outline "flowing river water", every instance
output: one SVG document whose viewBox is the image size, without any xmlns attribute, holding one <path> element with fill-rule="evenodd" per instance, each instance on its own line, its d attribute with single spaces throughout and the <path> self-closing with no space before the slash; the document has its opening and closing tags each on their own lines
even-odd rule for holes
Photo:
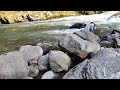
<svg viewBox="0 0 120 90">
<path fill-rule="evenodd" d="M 119 29 L 120 27 L 120 16 L 111 16 L 114 14 L 118 12 L 119 11 L 110 11 L 105 13 L 99 14 L 90 15 L 72 16 L 55 19 L 48 20 L 42 21 L 24 22 L 24 23 L 6 24 L 0 24 L 0 53 L 2 53 L 17 50 L 19 49 L 19 47 L 24 45 L 31 44 L 33 45 L 39 42 L 48 42 L 55 43 L 59 40 L 61 36 L 67 33 L 71 33 L 81 30 L 79 29 L 69 29 L 69 27 L 75 23 L 84 23 L 95 22 L 97 26 L 97 28 L 103 30 L 103 32 L 99 32 L 96 34 L 101 35 L 108 33 L 112 30 L 115 29 Z"/>
</svg>

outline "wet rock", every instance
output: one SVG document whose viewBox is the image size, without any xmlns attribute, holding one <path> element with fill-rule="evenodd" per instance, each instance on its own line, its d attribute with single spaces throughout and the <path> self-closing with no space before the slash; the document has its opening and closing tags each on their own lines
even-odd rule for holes
<svg viewBox="0 0 120 90">
<path fill-rule="evenodd" d="M 44 53 L 48 53 L 50 50 L 54 49 L 54 46 L 50 43 L 38 43 L 37 46 L 40 46 L 43 50 Z"/>
<path fill-rule="evenodd" d="M 14 52 L 10 52 L 5 54 L 0 55 L 0 79 L 26 79 L 28 77 L 28 73 L 29 71 L 27 63 L 24 59 L 21 53 L 17 51 L 12 51 Z"/>
<path fill-rule="evenodd" d="M 113 30 L 111 33 L 103 37 L 105 38 L 102 38 L 102 41 L 107 41 L 111 43 L 112 43 L 112 47 L 116 48 L 120 47 L 120 31 L 118 30 Z"/>
<path fill-rule="evenodd" d="M 51 70 L 49 71 L 48 71 L 43 75 L 41 79 L 57 79 L 57 78 L 59 75 Z"/>
<path fill-rule="evenodd" d="M 39 58 L 38 63 L 38 69 L 41 71 L 45 71 L 49 69 L 49 65 L 48 58 L 49 54 L 45 55 L 44 55 Z"/>
<path fill-rule="evenodd" d="M 91 22 L 87 24 L 86 25 L 84 29 L 84 31 L 89 32 L 93 32 L 96 28 L 96 24 L 93 22 Z"/>
<path fill-rule="evenodd" d="M 33 78 L 37 76 L 39 72 L 38 68 L 34 67 L 36 66 L 31 65 L 30 67 L 29 65 L 29 72 L 28 77 L 32 77 Z"/>
<path fill-rule="evenodd" d="M 19 51 L 20 52 L 21 52 L 25 60 L 29 62 L 30 61 L 34 60 L 38 60 L 40 56 L 44 55 L 43 54 L 43 51 L 41 47 L 37 46 L 25 45 L 27 46 L 22 46 Z"/>
<path fill-rule="evenodd" d="M 70 28 L 70 29 L 75 28 L 79 29 L 84 28 L 85 28 L 86 24 L 82 23 L 77 23 L 73 24 Z"/>
<path fill-rule="evenodd" d="M 68 52 L 80 57 L 80 58 L 84 59 L 91 53 L 95 53 L 100 50 L 100 45 L 96 44 L 93 43 L 88 41 L 84 40 L 77 35 L 73 34 L 69 34 L 65 35 L 59 42 L 59 46 L 65 51 L 69 51 Z"/>
<path fill-rule="evenodd" d="M 81 63 L 72 68 L 71 70 L 64 75 L 63 79 L 120 79 L 120 58 L 119 60 L 120 56 L 120 52 L 119 51 L 120 49 L 106 48 L 101 50 L 90 59 L 89 60 L 87 59 L 85 60 Z"/>
<path fill-rule="evenodd" d="M 67 71 L 71 63 L 71 60 L 69 56 L 63 52 L 61 51 L 57 51 L 53 50 L 55 51 L 50 51 L 49 54 L 49 61 L 50 67 L 52 70 L 56 72 Z"/>
</svg>

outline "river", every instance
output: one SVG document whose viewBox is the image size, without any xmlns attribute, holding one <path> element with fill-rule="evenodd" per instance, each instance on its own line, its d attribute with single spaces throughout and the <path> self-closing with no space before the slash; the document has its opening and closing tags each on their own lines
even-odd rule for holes
<svg viewBox="0 0 120 90">
<path fill-rule="evenodd" d="M 62 35 L 66 34 L 67 33 L 71 33 L 81 30 L 79 29 L 69 29 L 69 27 L 75 23 L 84 23 L 95 22 L 97 26 L 97 28 L 100 28 L 108 30 L 107 32 L 108 32 L 114 29 L 119 29 L 120 27 L 120 16 L 118 16 L 110 17 L 114 14 L 118 12 L 119 11 L 110 11 L 105 13 L 99 14 L 90 15 L 72 16 L 66 17 L 54 19 L 42 21 L 24 22 L 24 23 L 6 24 L 0 24 L 0 53 L 8 52 L 11 51 L 18 50 L 20 46 L 26 45 L 29 44 L 34 45 L 39 42 L 49 42 L 54 43 L 58 41 Z M 100 34 L 99 32 L 98 34 Z"/>
</svg>

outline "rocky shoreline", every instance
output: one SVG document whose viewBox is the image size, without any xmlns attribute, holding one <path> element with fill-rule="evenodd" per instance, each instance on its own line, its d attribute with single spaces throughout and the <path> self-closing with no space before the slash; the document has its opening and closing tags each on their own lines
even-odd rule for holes
<svg viewBox="0 0 120 90">
<path fill-rule="evenodd" d="M 56 18 L 71 16 L 84 15 L 99 14 L 104 12 L 106 11 L 0 11 L 0 23 L 3 24 L 10 24 L 24 22 L 39 21 L 51 19 Z"/>
<path fill-rule="evenodd" d="M 36 21 L 47 20 L 49 19 L 61 17 L 70 16 L 78 15 L 78 13 L 74 11 L 0 11 L 0 20 L 1 24 L 10 24 L 24 22 Z"/>
<path fill-rule="evenodd" d="M 71 34 L 67 34 L 63 36 L 56 46 L 50 43 L 38 43 L 35 45 L 27 45 L 20 47 L 18 51 L 14 51 L 3 54 L 0 55 L 0 79 L 120 79 L 120 50 L 118 41 L 116 47 L 110 47 L 101 46 L 102 39 L 100 38 L 92 32 L 86 32 L 82 30 Z M 114 41 L 109 43 L 115 43 Z M 105 40 L 109 42 L 109 41 L 107 39 Z"/>
</svg>

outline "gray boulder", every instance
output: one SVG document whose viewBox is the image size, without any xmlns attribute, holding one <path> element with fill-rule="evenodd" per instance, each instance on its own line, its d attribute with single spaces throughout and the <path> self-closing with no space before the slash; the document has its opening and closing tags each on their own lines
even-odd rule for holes
<svg viewBox="0 0 120 90">
<path fill-rule="evenodd" d="M 115 38 L 114 41 L 114 47 L 116 48 L 120 48 L 120 39 L 119 38 Z"/>
<path fill-rule="evenodd" d="M 97 59 L 102 58 L 104 58 L 102 57 L 107 58 L 113 57 L 120 56 L 120 49 L 116 48 L 105 48 L 103 49 L 102 49 L 93 56 L 92 59 L 96 58 L 94 59 L 99 58 Z"/>
<path fill-rule="evenodd" d="M 21 53 L 17 51 L 12 51 L 14 52 L 10 52 L 5 54 L 0 55 L 0 79 L 26 79 L 28 77 L 28 73 L 29 71 L 27 63 L 23 58 L 22 54 Z"/>
<path fill-rule="evenodd" d="M 80 31 L 73 33 L 77 35 L 84 40 L 86 40 L 93 43 L 98 44 L 100 43 L 100 38 L 92 32 L 87 32 L 82 30 Z"/>
<path fill-rule="evenodd" d="M 77 56 L 78 56 L 83 59 L 84 59 L 91 53 L 95 53 L 100 50 L 100 45 L 94 43 L 84 40 L 77 35 L 73 34 L 68 34 L 66 35 L 60 40 L 59 45 L 60 47 L 69 52 L 76 55 Z"/>
<path fill-rule="evenodd" d="M 56 79 L 59 75 L 51 70 L 49 71 L 48 71 L 40 78 L 43 79 Z"/>
<path fill-rule="evenodd" d="M 67 71 L 71 63 L 71 60 L 69 56 L 63 52 L 61 51 L 57 51 L 53 50 L 55 51 L 50 51 L 49 54 L 49 63 L 52 70 L 56 72 Z"/>
<path fill-rule="evenodd" d="M 105 36 L 101 38 L 103 39 L 101 40 L 105 41 L 105 40 L 110 42 L 111 44 L 112 42 L 112 47 L 116 48 L 120 47 L 120 31 L 118 30 L 114 30 L 111 32 L 112 33 Z"/>
<path fill-rule="evenodd" d="M 27 46 L 22 46 L 19 51 L 21 52 L 25 60 L 29 62 L 30 61 L 34 60 L 38 60 L 39 57 L 43 55 L 43 51 L 41 47 L 37 46 L 25 45 Z"/>
<path fill-rule="evenodd" d="M 54 46 L 50 43 L 37 43 L 37 46 L 40 46 L 43 50 L 44 53 L 48 53 L 50 50 L 54 49 Z"/>
<path fill-rule="evenodd" d="M 48 64 L 49 66 L 48 58 L 49 54 L 45 55 L 44 55 L 39 58 L 38 63 L 38 68 L 40 71 L 44 71 L 49 69 L 49 68 Z"/>
<path fill-rule="evenodd" d="M 72 68 L 72 69 L 63 76 L 63 79 L 120 79 L 120 58 L 119 60 L 120 56 L 120 52 L 119 52 L 120 50 L 115 49 L 111 48 L 106 48 L 108 49 L 103 49 L 101 50 L 95 55 L 90 59 L 89 60 L 87 59 L 85 60 L 81 63 Z"/>
<path fill-rule="evenodd" d="M 31 65 L 30 67 L 29 65 L 29 72 L 28 77 L 32 77 L 33 78 L 37 76 L 39 72 L 38 68 L 34 67 L 36 66 Z"/>
</svg>

